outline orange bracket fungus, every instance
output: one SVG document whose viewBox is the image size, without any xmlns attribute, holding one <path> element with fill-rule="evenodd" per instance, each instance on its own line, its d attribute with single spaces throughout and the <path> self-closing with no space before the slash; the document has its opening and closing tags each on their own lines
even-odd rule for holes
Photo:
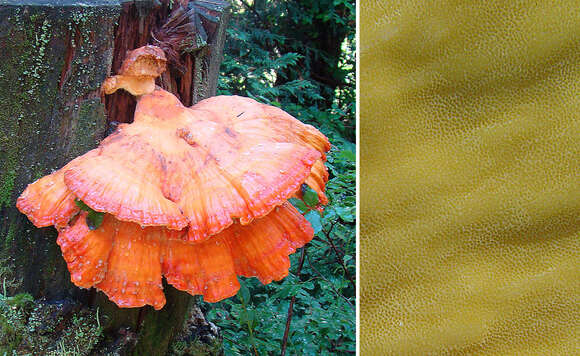
<svg viewBox="0 0 580 356">
<path fill-rule="evenodd" d="M 287 200 L 292 197 L 301 197 L 303 184 L 310 186 L 318 194 L 321 205 L 329 202 L 323 191 L 329 175 L 324 164 L 330 145 L 326 137 L 312 126 L 304 124 L 278 108 L 258 103 L 252 99 L 235 96 L 218 96 L 204 100 L 187 109 L 175 96 L 155 85 L 155 79 L 165 70 L 166 60 L 163 51 L 153 46 L 145 46 L 128 53 L 119 74 L 105 80 L 102 90 L 107 95 L 121 88 L 138 97 L 133 124 L 122 124 L 95 149 L 73 160 L 59 170 L 29 185 L 17 201 L 17 207 L 38 227 L 54 225 L 59 232 L 57 240 L 75 285 L 84 288 L 94 287 L 102 291 L 120 307 L 137 307 L 148 305 L 160 310 L 165 304 L 162 276 L 174 287 L 213 302 L 235 295 L 240 287 L 236 276 L 256 277 L 264 284 L 286 277 L 290 264 L 289 255 L 313 239 L 313 230 L 309 223 Z"/>
</svg>

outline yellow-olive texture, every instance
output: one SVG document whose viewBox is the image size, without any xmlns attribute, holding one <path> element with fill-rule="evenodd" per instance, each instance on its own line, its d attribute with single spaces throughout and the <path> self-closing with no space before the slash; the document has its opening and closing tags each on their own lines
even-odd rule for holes
<svg viewBox="0 0 580 356">
<path fill-rule="evenodd" d="M 580 351 L 580 1 L 395 1 L 360 1 L 360 217 L 360 355 L 579 355 Z"/>
</svg>

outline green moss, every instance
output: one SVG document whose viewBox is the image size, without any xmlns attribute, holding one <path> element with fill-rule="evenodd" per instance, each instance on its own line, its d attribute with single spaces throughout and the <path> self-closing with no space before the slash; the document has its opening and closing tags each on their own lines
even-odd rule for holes
<svg viewBox="0 0 580 356">
<path fill-rule="evenodd" d="M 24 284 L 33 295 L 45 293 L 55 286 L 67 288 L 66 265 L 56 244 L 54 229 L 35 230 L 15 208 L 15 199 L 25 186 L 75 157 L 93 148 L 102 137 L 106 122 L 103 107 L 99 100 L 98 89 L 107 72 L 112 54 L 113 24 L 120 11 L 118 6 L 105 7 L 79 6 L 75 8 L 54 6 L 6 7 L 0 8 L 0 40 L 5 55 L 0 63 L 0 136 L 0 208 L 7 218 L 0 221 L 0 287 L 0 354 L 37 355 L 89 354 L 102 337 L 101 327 L 94 310 L 80 309 L 80 305 L 70 302 L 63 304 L 31 300 L 30 295 L 20 294 L 5 298 L 4 285 L 8 293 L 21 289 Z M 70 44 L 72 49 L 72 60 L 64 54 Z M 71 31 L 71 43 L 67 43 L 67 31 Z"/>
<path fill-rule="evenodd" d="M 106 123 L 104 119 L 104 111 L 99 99 L 85 100 L 79 105 L 75 107 L 73 114 L 78 116 L 80 120 L 76 120 L 75 134 L 70 145 L 80 152 L 85 152 L 93 148 L 95 144 L 102 136 L 105 130 Z"/>
<path fill-rule="evenodd" d="M 7 206 L 11 203 L 11 200 L 14 188 L 16 176 L 16 171 L 14 167 L 10 167 L 4 174 L 2 178 L 2 182 L 0 182 L 0 209 Z"/>
<path fill-rule="evenodd" d="M 5 60 L 0 62 L 0 95 L 3 99 L 0 105 L 0 164 L 0 208 L 11 206 L 13 202 L 14 192 L 20 166 L 20 157 L 22 150 L 22 145 L 27 141 L 20 138 L 23 123 L 27 129 L 37 129 L 38 124 L 29 124 L 30 119 L 37 120 L 41 113 L 34 112 L 28 113 L 30 107 L 34 107 L 33 101 L 45 92 L 39 85 L 41 78 L 49 69 L 44 62 L 50 35 L 51 25 L 42 14 L 32 13 L 27 20 L 24 16 L 13 16 L 9 18 L 8 35 L 14 40 L 4 41 L 6 51 L 11 54 Z"/>
<path fill-rule="evenodd" d="M 211 356 L 220 355 L 222 351 L 223 346 L 220 340 L 216 339 L 211 344 L 207 344 L 197 339 L 190 341 L 185 341 L 181 340 L 174 343 L 171 346 L 168 354 L 171 356 L 189 356 L 187 355 Z"/>
<path fill-rule="evenodd" d="M 219 333 L 219 329 L 205 319 L 203 312 L 200 307 L 200 298 L 194 298 L 196 299 L 189 309 L 183 328 L 177 334 L 170 345 L 168 351 L 168 355 L 175 356 L 198 355 L 210 356 L 217 355 L 222 355 L 223 343 Z"/>
<path fill-rule="evenodd" d="M 52 351 L 47 354 L 49 356 L 74 355 L 88 355 L 102 338 L 102 331 L 100 327 L 100 323 L 97 316 L 87 313 L 82 313 L 82 312 L 73 316 L 70 326 L 64 330 L 61 336 L 56 343 L 56 350 Z"/>
<path fill-rule="evenodd" d="M 3 133 L 2 141 L 5 142 L 4 149 L 0 149 L 0 152 L 4 158 L 0 158 L 0 162 L 2 169 L 0 176 L 0 209 L 9 206 L 11 203 L 17 175 L 16 169 L 18 164 L 17 154 L 18 156 L 18 147 L 16 142 L 9 142 L 11 141 L 6 132 Z M 4 119 L 5 114 L 0 114 L 0 121 Z"/>
<path fill-rule="evenodd" d="M 8 299 L 3 294 L 0 298 L 0 354 L 12 354 L 24 340 L 27 309 L 30 305 L 28 295 L 17 295 Z"/>
<path fill-rule="evenodd" d="M 7 355 L 11 355 L 22 341 L 21 324 L 15 322 L 16 318 L 6 312 L 0 311 L 0 354 Z"/>
<path fill-rule="evenodd" d="M 47 303 L 35 300 L 28 294 L 18 294 L 11 297 L 0 296 L 0 354 L 36 355 L 40 354 L 52 356 L 71 355 L 89 355 L 95 346 L 103 337 L 98 312 L 84 308 L 74 312 L 77 308 L 75 304 L 65 303 Z"/>
<path fill-rule="evenodd" d="M 6 303 L 7 303 L 14 308 L 23 308 L 30 305 L 34 300 L 34 299 L 30 294 L 26 293 L 20 293 L 10 297 L 6 297 Z"/>
<path fill-rule="evenodd" d="M 7 250 L 10 246 L 15 237 L 16 233 L 16 227 L 15 223 L 11 222 L 9 226 L 8 231 L 4 239 L 4 245 Z"/>
<path fill-rule="evenodd" d="M 62 166 L 67 162 L 93 148 L 103 135 L 106 123 L 103 106 L 99 101 L 98 89 L 107 72 L 107 67 L 112 55 L 113 22 L 120 12 L 118 7 L 96 7 L 8 6 L 0 8 L 0 42 L 5 55 L 0 63 L 0 123 L 0 208 L 7 219 L 0 219 L 0 254 L 11 254 L 10 266 L 19 279 L 26 278 L 33 294 L 39 293 L 41 288 L 58 285 L 61 280 L 68 282 L 63 277 L 66 266 L 54 241 L 54 231 L 49 229 L 43 231 L 33 230 L 30 224 L 22 223 L 23 216 L 15 209 L 16 198 L 28 184 Z M 66 56 L 69 29 L 75 41 L 71 57 Z M 35 239 L 29 240 L 33 234 Z"/>
</svg>

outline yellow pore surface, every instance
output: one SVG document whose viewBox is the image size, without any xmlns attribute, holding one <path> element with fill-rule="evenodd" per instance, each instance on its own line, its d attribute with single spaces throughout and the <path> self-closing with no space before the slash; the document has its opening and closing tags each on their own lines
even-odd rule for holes
<svg viewBox="0 0 580 356">
<path fill-rule="evenodd" d="M 571 355 L 580 353 L 580 17 L 579 1 L 361 1 L 361 237 L 361 355 Z"/>
</svg>

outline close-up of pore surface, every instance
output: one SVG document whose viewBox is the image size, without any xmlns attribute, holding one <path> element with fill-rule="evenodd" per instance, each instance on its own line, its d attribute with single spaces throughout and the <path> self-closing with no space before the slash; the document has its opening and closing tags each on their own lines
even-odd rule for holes
<svg viewBox="0 0 580 356">
<path fill-rule="evenodd" d="M 360 116 L 361 132 L 360 335 L 361 355 L 571 355 L 580 353 L 580 4 L 576 1 L 362 1 L 360 5 Z"/>
</svg>

